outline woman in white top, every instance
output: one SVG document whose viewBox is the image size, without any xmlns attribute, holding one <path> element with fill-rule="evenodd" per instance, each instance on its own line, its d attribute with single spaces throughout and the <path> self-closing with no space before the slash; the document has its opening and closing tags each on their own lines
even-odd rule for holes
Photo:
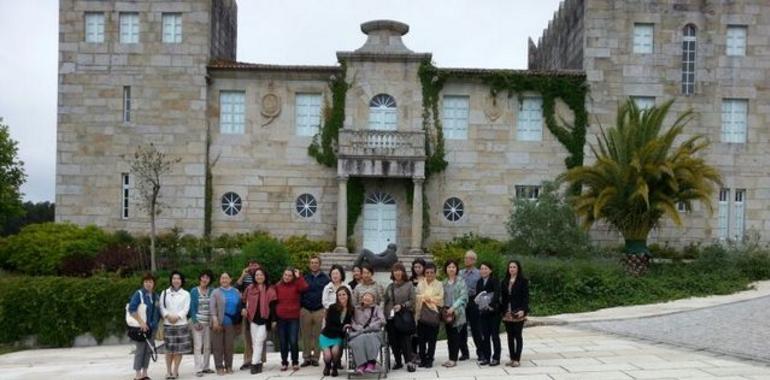
<svg viewBox="0 0 770 380">
<path fill-rule="evenodd" d="M 349 285 L 344 282 L 345 278 L 345 273 L 343 268 L 339 265 L 334 264 L 330 269 L 329 276 L 331 280 L 324 288 L 322 292 L 322 304 L 325 309 L 327 309 L 336 303 L 336 292 L 341 287 L 345 287 L 352 291 Z"/>
<path fill-rule="evenodd" d="M 182 355 L 191 352 L 192 347 L 187 317 L 190 307 L 190 293 L 183 289 L 184 281 L 184 277 L 179 271 L 173 271 L 170 276 L 170 287 L 162 292 L 160 299 L 160 309 L 164 324 L 164 339 L 166 350 L 167 379 L 177 379 L 179 375 L 178 370 L 182 359 Z"/>
</svg>

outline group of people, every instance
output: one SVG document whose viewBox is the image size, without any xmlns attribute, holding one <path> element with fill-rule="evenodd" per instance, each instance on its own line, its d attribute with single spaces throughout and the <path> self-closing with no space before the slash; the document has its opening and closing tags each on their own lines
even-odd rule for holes
<svg viewBox="0 0 770 380">
<path fill-rule="evenodd" d="M 409 274 L 402 263 L 395 263 L 390 272 L 391 282 L 385 287 L 375 281 L 373 269 L 366 265 L 353 268 L 353 280 L 345 283 L 345 269 L 334 264 L 328 274 L 321 271 L 321 259 L 310 257 L 307 274 L 293 268 L 286 268 L 277 282 L 271 283 L 265 270 L 255 261 L 249 262 L 235 282 L 228 272 L 220 274 L 218 287 L 212 288 L 213 274 L 209 271 L 200 272 L 197 285 L 186 291 L 183 273 L 172 272 L 169 279 L 170 286 L 159 294 L 155 293 L 156 279 L 151 275 L 144 275 L 141 289 L 134 293 L 127 306 L 127 314 L 137 322 L 139 331 L 149 340 L 137 339 L 134 360 L 135 379 L 149 379 L 147 372 L 152 351 L 151 340 L 161 323 L 168 379 L 178 379 L 182 355 L 192 353 L 197 377 L 216 372 L 209 367 L 212 354 L 217 375 L 233 373 L 234 342 L 237 335 L 243 334 L 245 343 L 242 369 L 261 374 L 266 358 L 267 332 L 275 330 L 280 345 L 281 371 L 319 365 L 323 356 L 324 376 L 339 376 L 343 344 L 347 344 L 357 374 L 376 372 L 385 333 L 394 358 L 392 370 L 404 368 L 413 373 L 417 367 L 432 368 L 440 325 L 445 325 L 450 358 L 442 366 L 455 367 L 458 361 L 469 360 L 468 333 L 470 329 L 479 365 L 499 366 L 501 351 L 499 328 L 502 320 L 507 333 L 510 358 L 507 366 L 517 367 L 521 358 L 523 325 L 529 310 L 529 286 L 518 261 L 509 261 L 504 280 L 496 280 L 489 262 L 476 267 L 477 255 L 469 250 L 465 255 L 463 268 L 454 259 L 444 263 L 444 281 L 438 281 L 436 266 L 421 259 L 414 260 Z M 303 361 L 299 363 L 299 344 L 301 340 Z"/>
</svg>

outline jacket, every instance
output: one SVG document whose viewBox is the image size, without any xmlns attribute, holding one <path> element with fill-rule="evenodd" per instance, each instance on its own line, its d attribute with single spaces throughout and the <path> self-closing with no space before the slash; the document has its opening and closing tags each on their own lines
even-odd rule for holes
<svg viewBox="0 0 770 380">
<path fill-rule="evenodd" d="M 393 281 L 389 284 L 384 293 L 384 313 L 386 318 L 390 318 L 391 309 L 396 305 L 401 305 L 403 310 L 413 311 L 416 297 L 416 290 L 410 281 L 406 281 L 400 285 L 396 285 Z"/>
<path fill-rule="evenodd" d="M 351 292 L 352 297 L 352 290 L 347 284 L 341 283 L 339 287 L 335 288 L 333 283 L 329 282 L 324 288 L 322 294 L 322 303 L 324 308 L 328 309 L 332 305 L 336 303 L 336 294 L 340 287 L 344 287 L 348 288 Z"/>
<path fill-rule="evenodd" d="M 417 287 L 416 296 L 415 319 L 419 320 L 420 318 L 422 307 L 427 307 L 438 312 L 440 307 L 444 306 L 444 292 L 442 283 L 439 280 L 435 279 L 429 284 L 427 280 L 423 278 L 419 282 Z M 433 301 L 431 305 L 429 305 L 425 302 L 429 300 Z"/>
<path fill-rule="evenodd" d="M 300 315 L 301 301 L 301 295 L 309 287 L 302 276 L 289 283 L 287 283 L 281 280 L 274 286 L 277 300 L 276 307 L 276 316 L 280 319 L 284 320 L 295 319 L 299 319 Z"/>
<path fill-rule="evenodd" d="M 130 299 L 128 309 L 129 313 L 133 313 L 137 312 L 139 306 L 142 302 L 140 295 L 144 298 L 144 302 L 146 309 L 146 321 L 144 321 L 153 332 L 157 328 L 160 317 L 160 313 L 158 305 L 158 295 L 154 293 L 146 291 L 143 287 L 139 290 L 134 292 Z"/>
<path fill-rule="evenodd" d="M 276 294 L 273 286 L 266 286 L 261 288 L 253 282 L 251 285 L 247 287 L 243 295 L 244 302 L 246 303 L 247 317 L 249 322 L 253 321 L 256 314 L 259 312 L 261 317 L 266 320 L 271 320 L 271 305 L 276 299 Z"/>
<path fill-rule="evenodd" d="M 515 312 L 520 311 L 524 311 L 525 315 L 529 313 L 529 295 L 528 280 L 525 278 L 517 278 L 511 290 L 509 291 L 508 284 L 502 284 L 502 288 L 500 293 L 501 297 L 500 308 L 501 314 L 510 311 Z"/>
<path fill-rule="evenodd" d="M 340 338 L 344 337 L 345 332 L 343 329 L 345 325 L 351 325 L 354 310 L 347 310 L 346 315 L 342 316 L 340 311 L 335 307 L 329 307 L 326 312 L 324 327 L 321 333 L 328 338 Z"/>
<path fill-rule="evenodd" d="M 314 276 L 312 273 L 307 273 L 303 275 L 306 285 L 307 283 L 307 290 L 302 293 L 301 300 L 301 307 L 311 311 L 316 311 L 324 308 L 322 301 L 324 287 L 331 281 L 326 273 L 320 272 Z"/>
<path fill-rule="evenodd" d="M 499 314 L 500 284 L 498 280 L 491 276 L 487 278 L 486 286 L 484 283 L 484 279 L 482 278 L 479 279 L 476 286 L 476 292 L 477 296 L 483 291 L 489 292 L 493 292 L 493 296 L 490 303 L 491 310 L 480 310 L 480 315 L 484 315 Z"/>
<path fill-rule="evenodd" d="M 189 312 L 191 300 L 190 293 L 186 290 L 182 288 L 175 290 L 173 288 L 169 287 L 160 294 L 160 307 L 161 315 L 164 319 L 164 325 L 171 326 L 182 326 L 188 324 L 187 317 Z M 179 319 L 173 323 L 165 319 L 168 316 L 175 316 Z"/>
<path fill-rule="evenodd" d="M 222 288 L 221 287 L 215 289 L 211 294 L 209 302 L 212 321 L 212 325 L 218 323 L 223 324 L 225 315 L 226 303 Z M 242 307 L 241 298 L 240 293 L 237 288 L 231 287 L 237 294 L 238 303 L 236 306 L 236 310 L 240 311 Z"/>
<path fill-rule="evenodd" d="M 385 324 L 385 320 L 381 306 L 375 304 L 375 305 L 368 307 L 356 306 L 351 325 L 352 329 L 351 338 L 361 334 L 361 333 L 376 332 L 380 331 Z"/>
<path fill-rule="evenodd" d="M 190 308 L 188 314 L 188 318 L 193 324 L 198 323 L 197 317 L 199 310 L 199 302 L 200 292 L 198 286 L 192 287 L 189 292 L 190 294 Z M 213 289 L 211 288 L 207 288 L 208 295 L 211 296 Z"/>
<path fill-rule="evenodd" d="M 384 288 L 378 283 L 373 280 L 371 284 L 358 283 L 355 289 L 353 289 L 352 299 L 354 306 L 358 306 L 362 302 L 361 298 L 363 297 L 364 293 L 372 293 L 375 297 L 374 304 L 381 305 L 383 301 Z"/>
<path fill-rule="evenodd" d="M 450 305 L 445 303 L 445 306 L 454 310 L 454 321 L 452 324 L 453 327 L 458 328 L 464 327 L 466 321 L 465 310 L 468 300 L 468 291 L 464 280 L 457 276 L 455 281 L 453 284 L 449 284 L 448 280 L 443 281 L 445 300 L 447 297 L 447 293 L 451 292 L 453 303 Z"/>
</svg>

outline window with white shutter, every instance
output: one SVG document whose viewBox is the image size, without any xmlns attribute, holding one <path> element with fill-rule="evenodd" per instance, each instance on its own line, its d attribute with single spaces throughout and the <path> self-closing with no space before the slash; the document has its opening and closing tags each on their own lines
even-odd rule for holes
<svg viewBox="0 0 770 380">
<path fill-rule="evenodd" d="M 298 93 L 296 96 L 295 112 L 296 122 L 296 132 L 298 136 L 313 136 L 319 133 L 321 121 L 321 112 L 322 94 L 308 94 Z"/>
<path fill-rule="evenodd" d="M 122 187 L 121 196 L 121 219 L 128 219 L 129 215 L 130 195 L 130 180 L 129 173 L 121 173 L 121 183 Z"/>
<path fill-rule="evenodd" d="M 132 105 L 131 98 L 131 86 L 123 86 L 123 122 L 131 122 L 131 106 Z"/>
<path fill-rule="evenodd" d="M 442 124 L 444 137 L 447 139 L 457 139 L 462 140 L 467 139 L 469 112 L 469 96 L 452 96 L 448 95 L 443 97 L 443 117 Z"/>
<path fill-rule="evenodd" d="M 120 42 L 126 44 L 131 44 L 139 42 L 139 26 L 140 26 L 138 13 L 120 13 L 119 17 L 120 25 Z"/>
<path fill-rule="evenodd" d="M 398 125 L 398 118 L 397 105 L 395 100 L 392 96 L 385 94 L 378 94 L 372 98 L 369 105 L 370 109 L 369 116 L 369 128 L 376 130 L 396 130 Z"/>
<path fill-rule="evenodd" d="M 735 189 L 734 214 L 734 224 L 733 235 L 736 240 L 742 240 L 744 236 L 745 232 L 745 205 L 746 189 Z"/>
<path fill-rule="evenodd" d="M 98 12 L 86 12 L 85 15 L 85 42 L 96 43 L 100 43 L 104 42 L 105 21 L 105 17 L 104 13 Z"/>
<path fill-rule="evenodd" d="M 182 43 L 182 13 L 162 13 L 162 41 L 165 43 Z"/>
<path fill-rule="evenodd" d="M 748 101 L 745 99 L 724 99 L 722 102 L 722 118 L 721 141 L 728 143 L 746 143 L 747 137 Z"/>
<path fill-rule="evenodd" d="M 727 27 L 726 40 L 726 54 L 729 56 L 746 56 L 747 27 L 742 25 L 730 25 Z"/>
<path fill-rule="evenodd" d="M 720 189 L 719 195 L 718 210 L 718 238 L 722 240 L 727 239 L 728 235 L 729 221 L 729 209 L 730 189 Z"/>
<path fill-rule="evenodd" d="M 245 129 L 245 91 L 220 91 L 220 133 L 225 134 L 243 134 Z"/>
<path fill-rule="evenodd" d="M 649 24 L 638 23 L 634 24 L 633 45 L 633 52 L 637 54 L 649 54 L 653 53 L 653 42 L 654 24 Z"/>
<path fill-rule="evenodd" d="M 682 93 L 685 95 L 690 95 L 694 94 L 695 84 L 696 54 L 697 42 L 696 34 L 697 30 L 695 26 L 691 24 L 687 24 L 683 30 L 682 55 Z"/>
<path fill-rule="evenodd" d="M 536 185 L 515 185 L 515 194 L 516 198 L 520 199 L 524 199 L 532 201 L 538 200 L 539 196 L 539 192 L 541 187 Z"/>
<path fill-rule="evenodd" d="M 632 96 L 631 98 L 637 107 L 641 110 L 646 110 L 651 108 L 656 105 L 655 104 L 655 97 L 643 96 Z"/>
<path fill-rule="evenodd" d="M 542 136 L 543 119 L 542 114 L 542 98 L 538 97 L 529 97 L 523 99 L 521 102 L 517 123 L 517 139 L 521 141 L 542 141 Z"/>
</svg>

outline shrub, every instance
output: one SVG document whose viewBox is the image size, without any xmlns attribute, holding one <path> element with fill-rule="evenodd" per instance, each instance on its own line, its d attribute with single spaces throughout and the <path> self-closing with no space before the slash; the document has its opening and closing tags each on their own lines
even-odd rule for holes
<svg viewBox="0 0 770 380">
<path fill-rule="evenodd" d="M 507 228 L 510 236 L 509 251 L 518 255 L 553 255 L 566 256 L 585 255 L 590 249 L 587 233 L 577 224 L 577 217 L 572 208 L 558 191 L 558 183 L 544 181 L 539 196 L 536 202 L 525 199 L 514 199 L 511 213 L 507 224 Z"/>
<path fill-rule="evenodd" d="M 104 249 L 95 257 L 94 262 L 95 269 L 105 272 L 115 273 L 119 275 L 125 275 L 130 274 L 145 268 L 149 268 L 149 260 L 138 250 L 132 246 L 119 244 L 114 244 Z"/>
<path fill-rule="evenodd" d="M 286 248 L 290 258 L 290 265 L 304 270 L 306 269 L 310 258 L 325 252 L 331 252 L 334 248 L 334 244 L 329 241 L 324 241 L 312 240 L 304 236 L 293 236 L 281 241 Z"/>
<path fill-rule="evenodd" d="M 457 237 L 451 241 L 446 243 L 435 243 L 430 246 L 429 250 L 437 267 L 442 268 L 448 260 L 453 259 L 462 265 L 463 259 L 467 250 L 474 250 L 478 255 L 477 263 L 486 262 L 493 266 L 494 273 L 499 276 L 503 274 L 505 265 L 507 261 L 504 252 L 504 244 L 496 240 L 470 233 Z"/>
<path fill-rule="evenodd" d="M 243 247 L 241 251 L 241 255 L 231 262 L 235 264 L 239 271 L 230 275 L 236 278 L 240 275 L 241 271 L 247 264 L 250 259 L 255 259 L 267 271 L 271 282 L 276 282 L 279 278 L 285 268 L 291 264 L 291 261 L 286 247 L 277 239 L 267 236 L 260 236 Z"/>
<path fill-rule="evenodd" d="M 81 227 L 68 223 L 45 223 L 29 225 L 23 228 L 19 234 L 7 238 L 6 242 L 1 248 L 0 257 L 6 258 L 5 263 L 7 269 L 16 270 L 26 274 L 43 275 L 56 274 L 60 272 L 63 259 L 68 256 L 89 257 L 93 258 L 101 250 L 110 243 L 111 236 L 95 226 Z"/>
</svg>

